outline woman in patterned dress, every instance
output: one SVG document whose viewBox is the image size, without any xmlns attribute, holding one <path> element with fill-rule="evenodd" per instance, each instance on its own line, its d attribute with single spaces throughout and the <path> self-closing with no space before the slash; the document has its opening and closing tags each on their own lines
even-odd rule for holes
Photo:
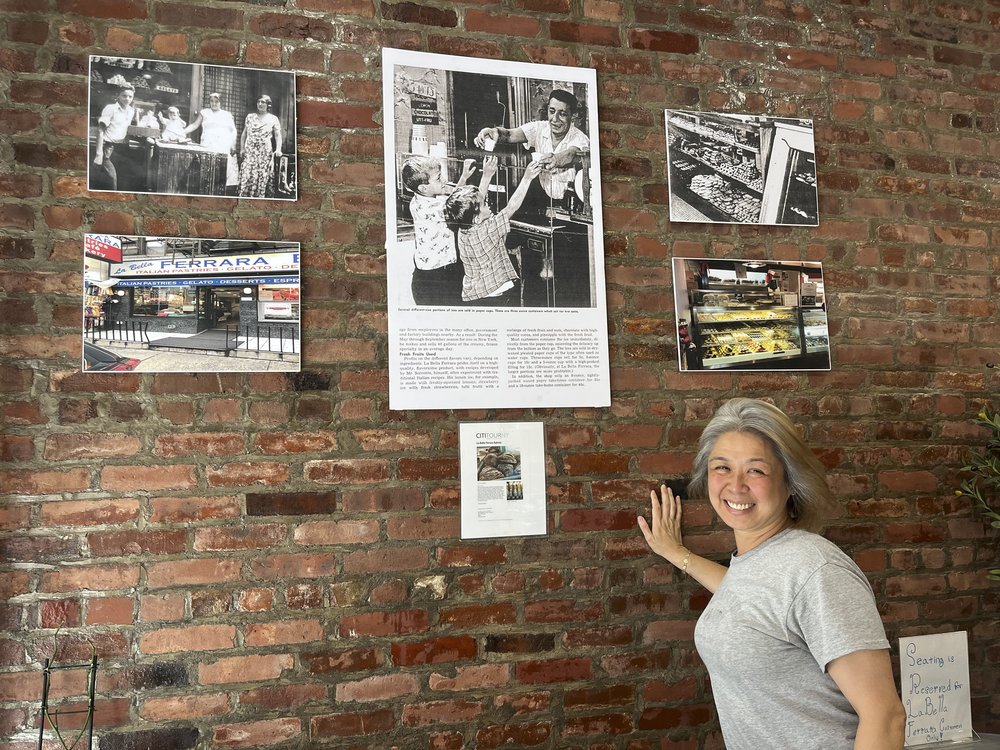
<svg viewBox="0 0 1000 750">
<path fill-rule="evenodd" d="M 241 148 L 242 159 L 239 195 L 243 197 L 263 198 L 273 196 L 273 180 L 275 165 L 275 158 L 281 156 L 282 144 L 282 135 L 280 120 L 270 112 L 272 104 L 270 97 L 265 94 L 257 99 L 257 111 L 247 114 L 242 135 Z"/>
</svg>

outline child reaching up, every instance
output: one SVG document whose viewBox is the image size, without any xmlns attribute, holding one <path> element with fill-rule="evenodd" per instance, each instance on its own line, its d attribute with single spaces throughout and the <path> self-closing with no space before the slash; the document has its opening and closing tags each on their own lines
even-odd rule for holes
<svg viewBox="0 0 1000 750">
<path fill-rule="evenodd" d="M 464 273 L 458 258 L 454 235 L 445 222 L 443 210 L 447 196 L 456 188 L 445 182 L 440 161 L 427 157 L 415 156 L 407 159 L 402 165 L 401 174 L 403 184 L 414 193 L 410 203 L 410 212 L 414 222 L 415 243 L 414 264 L 411 287 L 415 303 L 419 305 L 461 305 L 461 286 Z M 474 171 L 472 158 L 463 161 L 463 170 L 457 184 L 463 186 Z"/>
<path fill-rule="evenodd" d="M 464 276 L 462 284 L 462 300 L 468 304 L 491 306 L 516 306 L 519 302 L 518 286 L 514 283 L 519 280 L 505 246 L 505 240 L 510 228 L 510 218 L 520 207 L 531 183 L 540 173 L 542 166 L 538 161 L 529 164 L 520 182 L 509 198 L 506 206 L 494 216 L 485 205 L 488 185 L 497 172 L 497 157 L 485 156 L 483 164 L 483 174 L 478 187 L 467 186 L 456 189 L 445 201 L 444 214 L 449 228 L 456 232 L 459 256 L 464 266 Z"/>
<path fill-rule="evenodd" d="M 162 113 L 157 113 L 157 117 L 161 125 L 162 129 L 161 137 L 164 141 L 181 143 L 189 140 L 185 132 L 186 122 L 180 118 L 180 114 L 179 109 L 175 106 L 171 106 L 167 108 L 167 115 L 165 118 Z"/>
</svg>

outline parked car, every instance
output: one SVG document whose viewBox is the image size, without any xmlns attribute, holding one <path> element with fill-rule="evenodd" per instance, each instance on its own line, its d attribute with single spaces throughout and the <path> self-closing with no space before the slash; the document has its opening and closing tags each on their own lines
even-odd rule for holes
<svg viewBox="0 0 1000 750">
<path fill-rule="evenodd" d="M 84 353 L 85 371 L 132 371 L 141 363 L 140 359 L 123 357 L 109 350 L 88 342 L 84 342 Z"/>
</svg>

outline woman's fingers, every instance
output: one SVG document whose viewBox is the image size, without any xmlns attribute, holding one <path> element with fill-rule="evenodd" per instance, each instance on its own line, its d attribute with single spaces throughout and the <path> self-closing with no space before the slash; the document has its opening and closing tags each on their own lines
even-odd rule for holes
<svg viewBox="0 0 1000 750">
<path fill-rule="evenodd" d="M 639 528 L 648 544 L 652 545 L 653 535 L 649 525 L 645 518 L 639 515 L 638 520 Z"/>
<path fill-rule="evenodd" d="M 650 494 L 651 502 L 651 516 L 652 526 L 656 526 L 660 525 L 662 512 L 659 500 L 655 492 L 651 490 Z"/>
</svg>

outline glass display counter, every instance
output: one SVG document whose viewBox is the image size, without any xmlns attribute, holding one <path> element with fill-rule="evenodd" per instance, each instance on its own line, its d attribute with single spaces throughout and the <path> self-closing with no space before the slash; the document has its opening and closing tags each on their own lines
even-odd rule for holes
<svg viewBox="0 0 1000 750">
<path fill-rule="evenodd" d="M 713 369 L 797 357 L 803 353 L 798 312 L 798 308 L 779 306 L 747 306 L 742 308 L 728 307 L 692 307 L 695 342 L 699 349 L 703 369 Z"/>
</svg>

